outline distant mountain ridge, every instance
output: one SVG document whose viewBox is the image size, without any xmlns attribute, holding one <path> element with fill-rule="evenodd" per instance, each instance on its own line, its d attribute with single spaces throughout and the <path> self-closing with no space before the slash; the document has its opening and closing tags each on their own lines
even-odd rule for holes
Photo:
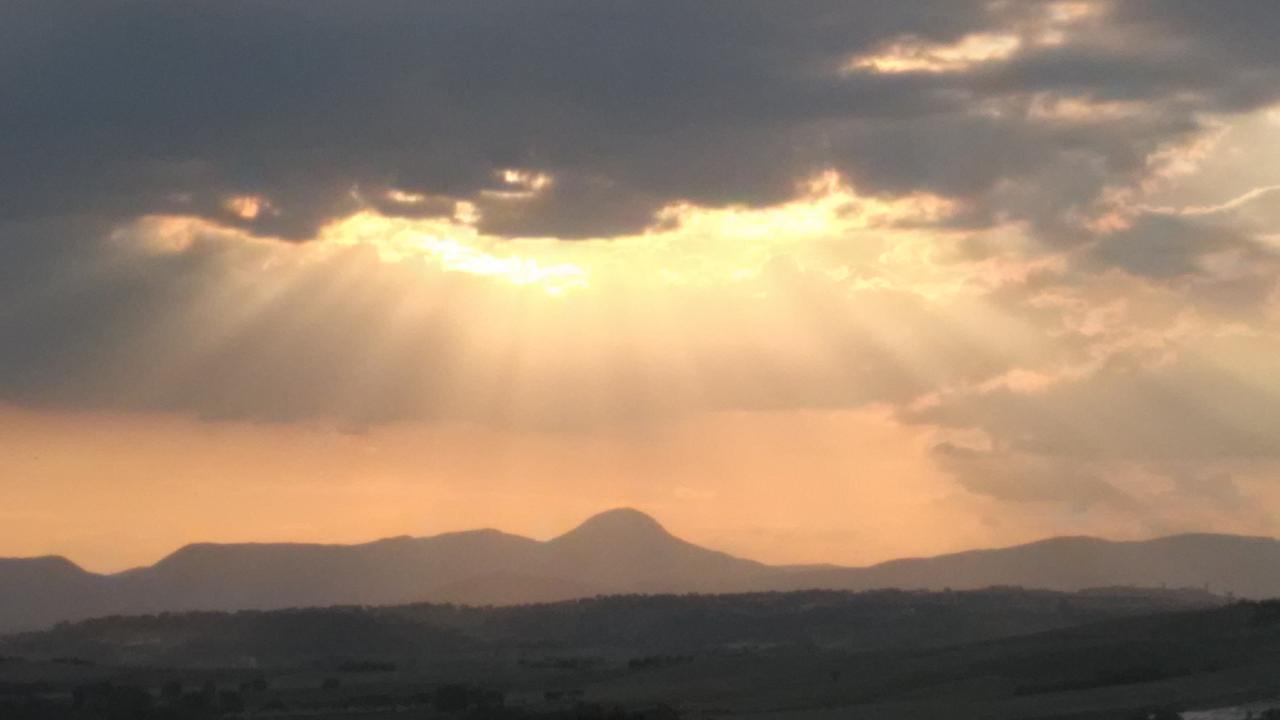
<svg viewBox="0 0 1280 720">
<path fill-rule="evenodd" d="M 261 543 L 187 545 L 151 566 L 108 575 L 91 574 L 62 557 L 0 559 L 0 632 L 35 629 L 63 621 L 115 614 L 135 614 L 167 611 L 260 609 L 336 605 L 386 605 L 426 601 L 472 604 L 515 604 L 624 593 L 712 593 L 810 589 L 864 590 L 877 588 L 966 589 L 1010 585 L 1068 591 L 1116 585 L 1202 587 L 1246 597 L 1280 597 L 1280 543 L 1273 539 L 1225 535 L 1183 535 L 1138 542 L 1117 542 L 1081 537 L 1056 538 L 1014 547 L 892 561 L 862 568 L 827 566 L 772 566 L 703 548 L 673 536 L 652 517 L 630 508 L 599 513 L 568 533 L 544 542 L 493 530 L 463 531 L 422 538 L 397 537 L 356 545 Z"/>
</svg>

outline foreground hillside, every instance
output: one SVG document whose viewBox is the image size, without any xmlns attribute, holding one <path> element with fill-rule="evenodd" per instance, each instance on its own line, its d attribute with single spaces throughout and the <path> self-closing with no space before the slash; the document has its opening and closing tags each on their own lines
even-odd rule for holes
<svg viewBox="0 0 1280 720">
<path fill-rule="evenodd" d="M 472 608 L 432 605 L 194 614 L 102 619 L 6 638 L 0 648 L 0 714 L 7 718 L 201 718 L 248 714 L 257 717 L 381 718 L 403 717 L 548 718 L 794 717 L 801 718 L 1124 718 L 1266 698 L 1276 691 L 1280 668 L 1280 606 L 1270 603 L 1227 604 L 1203 593 L 1114 590 L 1080 593 L 993 589 L 973 592 L 776 593 L 727 596 L 634 596 L 508 608 Z"/>
<path fill-rule="evenodd" d="M 1076 593 L 996 588 L 979 591 L 939 593 L 886 591 L 856 593 L 825 591 L 731 595 L 634 595 L 521 606 L 491 607 L 421 604 L 393 607 L 347 607 L 110 617 L 60 625 L 48 631 L 14 635 L 0 640 L 0 652 L 32 658 L 76 657 L 97 663 L 205 667 L 315 665 L 371 658 L 400 664 L 499 654 L 558 656 L 569 653 L 608 657 L 786 647 L 864 650 L 948 645 L 1030 633 L 1117 618 L 1221 605 L 1222 599 L 1196 590 L 1170 591 L 1118 588 Z"/>
<path fill-rule="evenodd" d="M 771 566 L 703 548 L 671 535 L 655 519 L 636 511 L 624 509 L 599 514 L 571 531 L 545 542 L 489 530 L 453 533 L 424 538 L 399 537 L 358 545 L 250 544 L 187 546 L 151 566 L 113 575 L 94 575 L 61 558 L 0 560 L 0 632 L 39 629 L 55 623 L 108 615 L 200 610 L 218 611 L 337 605 L 391 605 L 418 602 L 450 602 L 476 605 L 545 602 L 607 594 L 646 593 L 724 593 L 818 589 L 861 590 L 885 588 L 956 590 L 1011 585 L 1070 591 L 1102 586 L 1207 587 L 1216 592 L 1254 598 L 1280 596 L 1280 542 L 1266 538 L 1213 535 L 1184 535 L 1139 542 L 1112 542 L 1089 538 L 1058 538 L 1011 548 L 973 551 L 930 558 L 898 560 L 864 568 Z"/>
</svg>

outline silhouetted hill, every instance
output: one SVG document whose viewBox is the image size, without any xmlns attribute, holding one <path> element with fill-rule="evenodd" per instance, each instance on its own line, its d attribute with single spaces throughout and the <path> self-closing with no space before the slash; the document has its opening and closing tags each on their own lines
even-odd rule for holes
<svg viewBox="0 0 1280 720">
<path fill-rule="evenodd" d="M 104 602 L 109 595 L 111 578 L 90 573 L 62 557 L 40 557 L 36 558 L 0 558 L 0 630 L 39 627 L 70 618 L 81 618 L 101 614 L 108 605 Z"/>
<path fill-rule="evenodd" d="M 555 575 L 562 577 L 576 577 L 614 592 L 724 592 L 746 587 L 755 582 L 767 582 L 776 570 L 765 565 L 694 545 L 672 535 L 650 516 L 632 509 L 618 509 L 596 515 L 574 529 L 548 542 L 547 568 Z"/>
<path fill-rule="evenodd" d="M 148 610 L 266 608 L 337 604 L 388 604 L 409 602 L 429 597 L 436 589 L 471 579 L 481 572 L 493 573 L 523 571 L 540 563 L 542 543 L 488 529 L 422 538 L 401 537 L 350 546 L 293 544 L 188 545 L 151 567 L 135 571 L 129 582 L 144 592 Z"/>
<path fill-rule="evenodd" d="M 1204 534 L 1188 534 L 1143 541 L 1117 542 L 1085 537 L 1055 538 L 1009 548 L 963 552 L 928 558 L 895 560 L 866 568 L 848 569 L 838 568 L 801 571 L 791 578 L 794 587 L 870 588 L 877 587 L 965 589 L 998 585 L 1010 585 L 1065 590 L 1116 585 L 1188 587 L 1207 586 L 1214 591 L 1256 598 L 1280 596 L 1280 542 L 1270 538 Z"/>
<path fill-rule="evenodd" d="M 106 615 L 168 611 L 260 609 L 338 605 L 388 605 L 427 601 L 490 604 L 544 602 L 603 594 L 683 592 L 717 593 L 818 588 L 860 590 L 877 588 L 968 589 L 1006 585 L 1068 590 L 1107 586 L 1202 586 L 1247 597 L 1280 597 L 1280 543 L 1272 539 L 1219 535 L 1184 535 L 1142 542 L 1113 542 L 1089 538 L 1058 538 L 1010 548 L 965 552 L 931 558 L 897 560 L 865 568 L 771 566 L 693 545 L 668 533 L 655 519 L 635 510 L 619 509 L 596 515 L 571 531 L 544 542 L 491 530 L 449 533 L 427 538 L 398 537 L 357 545 L 285 544 L 192 544 L 150 566 L 112 575 L 91 574 L 62 558 L 0 559 L 0 632 L 39 628 L 56 622 Z"/>
</svg>

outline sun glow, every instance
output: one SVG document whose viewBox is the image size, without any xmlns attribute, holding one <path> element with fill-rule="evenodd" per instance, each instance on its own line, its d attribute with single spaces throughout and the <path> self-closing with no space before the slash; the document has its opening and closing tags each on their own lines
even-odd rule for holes
<svg viewBox="0 0 1280 720">
<path fill-rule="evenodd" d="M 954 201 L 925 193 L 886 197 L 864 195 L 836 173 L 828 171 L 800 184 L 794 200 L 767 207 L 706 207 L 683 201 L 658 210 L 650 227 L 639 233 L 607 238 L 572 240 L 530 237 L 505 238 L 482 233 L 480 213 L 470 204 L 460 202 L 451 216 L 421 218 L 394 215 L 368 208 L 326 224 L 310 242 L 288 243 L 197 218 L 181 216 L 151 216 L 120 230 L 118 237 L 136 240 L 154 253 L 186 252 L 204 237 L 271 248 L 272 263 L 307 262 L 344 250 L 370 250 L 382 263 L 419 265 L 428 271 L 463 274 L 562 298 L 594 287 L 618 289 L 663 286 L 695 288 L 753 283 L 782 266 L 820 268 L 827 276 L 882 288 L 920 279 L 917 266 L 937 249 L 937 240 L 962 235 L 944 226 L 961 209 Z M 511 181 L 522 187 L 546 187 L 535 178 L 518 175 Z M 397 200 L 416 200 L 416 196 L 398 190 Z"/>
<path fill-rule="evenodd" d="M 252 195 L 238 195 L 227 198 L 222 205 L 226 211 L 243 220 L 251 221 L 256 219 L 265 212 L 269 212 L 272 208 L 269 202 L 263 198 Z"/>
<path fill-rule="evenodd" d="M 532 286 L 558 296 L 587 286 L 587 272 L 579 264 L 552 260 L 538 255 L 541 251 L 550 254 L 554 240 L 530 240 L 508 243 L 482 236 L 472 225 L 455 219 L 439 220 L 420 220 L 392 217 L 369 211 L 364 211 L 325 226 L 318 239 L 322 246 L 372 247 L 384 262 L 424 262 L 446 272 L 458 272 L 501 280 L 518 287 Z"/>
<path fill-rule="evenodd" d="M 115 237 L 122 251 L 149 252 L 157 263 L 188 255 L 216 265 L 219 283 L 194 287 L 183 318 L 200 317 L 201 338 L 174 348 L 159 330 L 141 353 L 152 368 L 148 393 L 182 384 L 185 368 L 200 367 L 247 333 L 289 338 L 282 346 L 341 327 L 341 356 L 353 355 L 360 372 L 324 383 L 333 393 L 317 393 L 304 400 L 342 418 L 376 416 L 368 398 L 394 397 L 398 413 L 436 412 L 516 424 L 607 423 L 665 416 L 744 392 L 767 404 L 777 391 L 768 382 L 804 381 L 841 388 L 892 359 L 893 375 L 948 376 L 946 364 L 921 361 L 921 338 L 889 318 L 904 312 L 928 324 L 934 312 L 949 317 L 975 307 L 984 292 L 1040 271 L 1018 265 L 1017 246 L 1024 240 L 1017 228 L 978 231 L 987 247 L 1011 247 L 979 261 L 964 260 L 957 249 L 976 232 L 947 225 L 964 208 L 942 197 L 921 193 L 892 196 L 868 195 L 832 172 L 798 185 L 795 199 L 767 207 L 704 207 L 682 202 L 662 209 L 644 232 L 606 239 L 502 238 L 484 234 L 480 215 L 467 210 L 435 218 L 393 216 L 371 207 L 329 223 L 307 242 L 287 242 L 193 217 L 149 217 L 122 228 Z M 751 358 L 745 366 L 771 370 L 743 377 L 731 358 Z M 970 333 L 965 321 L 948 322 L 948 332 Z M 989 324 L 999 322 L 980 308 L 973 310 Z M 830 340 L 827 322 L 845 328 Z M 440 355 L 445 336 L 450 352 Z"/>
<path fill-rule="evenodd" d="M 680 286 L 735 284 L 754 279 L 782 257 L 798 260 L 808 253 L 837 253 L 854 262 L 883 259 L 884 243 L 918 238 L 920 228 L 934 227 L 959 211 L 956 203 L 924 192 L 889 198 L 862 195 L 835 173 L 824 173 L 800 185 L 795 200 L 764 208 L 725 207 L 711 208 L 677 202 L 657 212 L 653 225 L 639 234 L 568 241 L 551 238 L 498 238 L 480 232 L 477 212 L 459 212 L 448 218 L 425 219 L 390 216 L 368 209 L 329 224 L 320 231 L 316 244 L 321 248 L 348 247 L 372 248 L 385 263 L 421 263 L 445 272 L 467 273 L 560 296 L 582 291 L 593 285 L 662 284 Z M 515 173 L 509 182 L 536 190 L 542 187 L 536 177 Z"/>
<path fill-rule="evenodd" d="M 1002 32 L 977 32 L 964 35 L 950 42 L 939 42 L 911 34 L 898 36 L 879 46 L 872 52 L 853 56 L 840 70 L 846 74 L 865 72 L 884 74 L 919 73 L 935 74 L 964 72 L 982 65 L 1007 61 L 1029 49 L 1063 45 L 1071 33 L 1079 31 L 1087 23 L 1100 20 L 1107 12 L 1103 4 L 1084 1 L 1066 0 L 1046 3 L 1029 13 Z M 1010 10 L 1008 3 L 997 0 L 991 4 L 994 11 L 1003 12 Z"/>
<path fill-rule="evenodd" d="M 890 44 L 874 54 L 854 58 L 846 68 L 846 72 L 867 71 L 890 74 L 915 72 L 932 73 L 956 72 L 965 70 L 976 64 L 1008 59 L 1021 47 L 1022 41 L 1017 35 L 984 33 L 966 36 L 953 44 L 930 43 L 915 37 L 904 37 Z"/>
</svg>

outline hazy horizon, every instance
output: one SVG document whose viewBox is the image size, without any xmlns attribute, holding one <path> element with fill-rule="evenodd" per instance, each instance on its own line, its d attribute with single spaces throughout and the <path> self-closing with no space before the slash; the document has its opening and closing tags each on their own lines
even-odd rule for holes
<svg viewBox="0 0 1280 720">
<path fill-rule="evenodd" d="M 1009 544 L 967 547 L 917 555 L 895 555 L 861 563 L 843 563 L 824 560 L 790 561 L 768 561 L 716 545 L 701 542 L 669 527 L 660 516 L 642 508 L 620 506 L 602 509 L 554 532 L 536 535 L 491 525 L 460 527 L 420 533 L 402 533 L 342 541 L 327 539 L 312 540 L 297 538 L 219 540 L 206 538 L 192 538 L 155 556 L 124 567 L 103 569 L 91 567 L 70 556 L 54 553 L 24 556 L 0 556 L 0 560 L 17 560 L 56 557 L 68 560 L 82 569 L 97 574 L 108 575 L 151 566 L 191 546 L 216 545 L 319 545 L 343 547 L 376 544 L 383 541 L 403 539 L 426 540 L 449 535 L 495 531 L 502 534 L 547 543 L 568 534 L 594 520 L 614 515 L 635 513 L 657 523 L 661 530 L 675 538 L 709 550 L 720 552 L 741 559 L 776 567 L 826 566 L 855 569 L 871 567 L 890 561 L 925 559 L 975 551 L 1003 550 L 1055 540 L 1086 538 L 1115 543 L 1138 542 L 1193 536 L 1224 536 L 1246 538 L 1278 539 L 1270 536 L 1189 531 L 1167 534 L 1118 538 L 1081 534 L 1040 536 Z"/>
</svg>

